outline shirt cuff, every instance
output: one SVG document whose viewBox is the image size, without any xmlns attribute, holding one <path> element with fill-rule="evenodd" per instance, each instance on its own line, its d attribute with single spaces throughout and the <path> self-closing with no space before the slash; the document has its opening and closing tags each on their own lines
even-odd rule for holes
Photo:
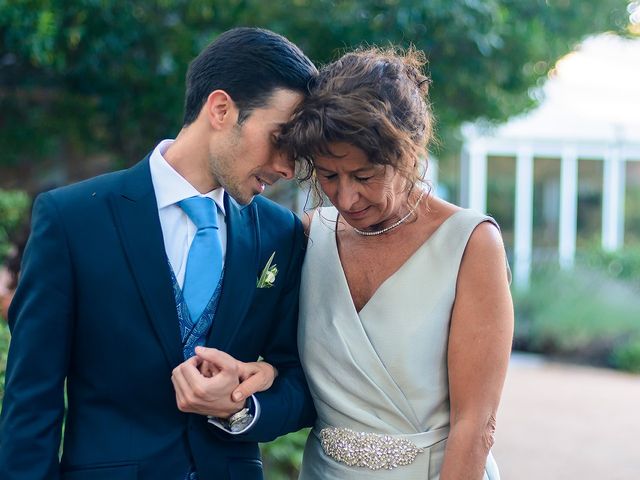
<svg viewBox="0 0 640 480">
<path fill-rule="evenodd" d="M 208 416 L 208 423 L 213 425 L 229 434 L 234 435 L 240 435 L 248 432 L 253 428 L 260 416 L 261 411 L 260 404 L 255 396 L 251 395 L 249 399 L 249 413 L 253 415 L 253 419 L 250 424 L 246 426 L 243 430 L 234 432 L 226 428 L 220 420 L 220 419 L 216 417 Z"/>
</svg>

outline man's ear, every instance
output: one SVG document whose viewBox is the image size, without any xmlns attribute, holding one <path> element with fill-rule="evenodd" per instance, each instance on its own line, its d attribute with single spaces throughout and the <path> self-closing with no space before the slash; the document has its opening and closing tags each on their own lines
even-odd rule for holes
<svg viewBox="0 0 640 480">
<path fill-rule="evenodd" d="M 211 92 L 206 101 L 204 107 L 206 117 L 211 127 L 217 130 L 224 128 L 229 125 L 235 125 L 237 122 L 239 112 L 235 103 L 227 92 L 223 90 L 216 90 Z"/>
</svg>

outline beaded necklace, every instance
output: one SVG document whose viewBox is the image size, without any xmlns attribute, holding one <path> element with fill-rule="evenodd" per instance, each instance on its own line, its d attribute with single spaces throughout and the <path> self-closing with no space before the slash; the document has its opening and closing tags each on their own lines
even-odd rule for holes
<svg viewBox="0 0 640 480">
<path fill-rule="evenodd" d="M 424 189 L 420 195 L 417 201 L 407 214 L 397 221 L 391 225 L 379 230 L 373 231 L 366 231 L 360 230 L 355 227 L 352 227 L 356 233 L 362 236 L 375 236 L 383 234 L 391 230 L 396 228 L 405 222 L 410 216 L 414 214 L 417 208 L 425 193 Z"/>
</svg>

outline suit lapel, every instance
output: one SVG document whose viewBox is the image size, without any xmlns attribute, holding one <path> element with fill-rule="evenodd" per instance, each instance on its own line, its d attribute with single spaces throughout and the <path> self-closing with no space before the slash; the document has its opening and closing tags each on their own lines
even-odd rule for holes
<svg viewBox="0 0 640 480">
<path fill-rule="evenodd" d="M 240 207 L 229 195 L 225 193 L 225 202 L 227 234 L 227 247 L 225 259 L 224 278 L 220 299 L 211 330 L 208 338 L 207 345 L 226 351 L 239 330 L 255 292 L 259 244 L 256 207 L 255 202 L 245 207 Z"/>
<path fill-rule="evenodd" d="M 110 199 L 112 209 L 123 247 L 152 326 L 162 346 L 167 359 L 172 367 L 182 362 L 181 346 L 177 314 L 168 261 L 166 255 L 155 196 L 149 168 L 149 156 L 124 174 L 123 190 L 119 193 L 114 193 Z"/>
</svg>

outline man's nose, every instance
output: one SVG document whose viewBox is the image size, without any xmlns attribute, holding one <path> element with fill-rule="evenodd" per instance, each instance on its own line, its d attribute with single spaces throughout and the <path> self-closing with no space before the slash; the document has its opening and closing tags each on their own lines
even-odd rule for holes
<svg viewBox="0 0 640 480">
<path fill-rule="evenodd" d="M 287 155 L 281 152 L 275 152 L 273 162 L 273 167 L 276 172 L 282 177 L 288 180 L 293 179 L 295 172 L 295 161 Z"/>
</svg>

